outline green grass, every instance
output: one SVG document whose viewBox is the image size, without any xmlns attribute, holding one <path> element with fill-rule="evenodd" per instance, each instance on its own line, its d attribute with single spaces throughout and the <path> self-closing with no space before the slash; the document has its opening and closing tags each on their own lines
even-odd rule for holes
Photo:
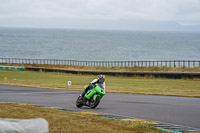
<svg viewBox="0 0 200 133">
<path fill-rule="evenodd" d="M 101 118 L 96 116 L 81 114 L 75 112 L 65 111 L 60 111 L 47 109 L 39 108 L 29 105 L 21 105 L 9 103 L 0 103 L 0 118 L 13 118 L 22 119 L 39 118 L 43 118 L 47 120 L 49 124 L 49 133 L 82 133 L 86 132 L 91 133 L 89 132 L 102 133 L 130 133 L 164 133 L 164 131 L 159 130 L 152 127 L 151 126 L 137 123 L 121 121 L 120 120 L 108 119 Z"/>
<path fill-rule="evenodd" d="M 143 94 L 160 95 L 177 96 L 196 97 L 200 97 L 200 79 L 175 79 L 153 78 L 149 78 L 151 77 L 146 78 L 138 77 L 106 76 L 106 92 L 126 93 L 135 94 Z M 16 71 L 0 70 L 0 84 L 7 84 L 25 86 L 40 87 L 44 88 L 59 89 L 74 90 L 78 90 L 82 91 L 83 90 L 83 86 L 86 85 L 90 82 L 95 78 L 97 78 L 97 76 L 91 75 L 78 75 L 58 73 L 37 72 L 27 71 Z M 72 86 L 68 87 L 67 84 L 68 81 L 72 81 Z M 4 77 L 6 77 L 9 79 L 6 81 L 4 81 Z"/>
</svg>

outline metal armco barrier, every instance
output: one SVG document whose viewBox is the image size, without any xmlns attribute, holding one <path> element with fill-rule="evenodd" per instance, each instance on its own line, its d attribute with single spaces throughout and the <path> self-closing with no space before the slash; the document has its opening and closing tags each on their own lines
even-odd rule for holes
<svg viewBox="0 0 200 133">
<path fill-rule="evenodd" d="M 24 67 L 20 67 L 10 66 L 0 66 L 0 70 L 13 70 L 24 71 Z"/>
<path fill-rule="evenodd" d="M 179 60 L 161 61 L 88 61 L 70 60 L 66 60 L 48 59 L 30 59 L 12 58 L 0 58 L 0 63 L 9 63 L 28 64 L 37 64 L 56 65 L 65 65 L 84 66 L 93 66 L 112 67 L 200 67 L 200 60 Z"/>
<path fill-rule="evenodd" d="M 113 72 L 97 71 L 81 71 L 69 70 L 57 69 L 47 68 L 31 67 L 26 67 L 26 70 L 31 71 L 36 71 L 53 72 L 67 73 L 76 74 L 83 74 L 98 75 L 102 74 L 106 75 L 119 76 L 143 76 L 141 77 L 150 76 L 156 77 L 169 78 L 173 78 L 177 79 L 186 78 L 200 78 L 200 73 L 196 73 L 195 71 L 195 73 L 183 72 L 178 73 L 176 72 Z"/>
</svg>

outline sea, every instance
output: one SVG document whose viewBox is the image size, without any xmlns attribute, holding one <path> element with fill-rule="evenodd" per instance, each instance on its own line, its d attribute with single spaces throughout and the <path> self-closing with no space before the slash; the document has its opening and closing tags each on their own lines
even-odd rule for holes
<svg viewBox="0 0 200 133">
<path fill-rule="evenodd" d="M 176 31 L 133 31 L 111 30 L 101 30 L 57 29 L 21 28 L 0 28 L 0 58 L 13 58 L 36 59 L 59 59 L 68 60 L 91 61 L 150 61 L 154 60 L 158 61 L 167 60 L 200 60 L 200 32 Z"/>
</svg>

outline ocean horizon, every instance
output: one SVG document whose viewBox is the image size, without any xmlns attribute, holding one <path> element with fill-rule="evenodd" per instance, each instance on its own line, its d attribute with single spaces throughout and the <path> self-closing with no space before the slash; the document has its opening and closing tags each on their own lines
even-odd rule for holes
<svg viewBox="0 0 200 133">
<path fill-rule="evenodd" d="M 121 30 L 105 30 L 83 29 L 63 29 L 31 28 L 4 28 L 0 27 L 0 58 L 14 58 L 37 59 L 57 59 L 70 60 L 93 61 L 123 61 L 166 60 L 200 60 L 200 32 L 172 31 L 143 31 Z"/>
</svg>

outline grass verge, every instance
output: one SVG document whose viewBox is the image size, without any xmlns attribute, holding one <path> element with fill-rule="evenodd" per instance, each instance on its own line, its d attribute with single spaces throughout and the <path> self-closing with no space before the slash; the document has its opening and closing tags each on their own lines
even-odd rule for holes
<svg viewBox="0 0 200 133">
<path fill-rule="evenodd" d="M 14 118 L 21 119 L 38 118 L 42 118 L 46 119 L 49 123 L 49 133 L 65 133 L 69 132 L 78 133 L 88 132 L 103 133 L 101 132 L 108 133 L 120 133 L 124 132 L 137 133 L 163 133 L 163 131 L 157 129 L 150 126 L 151 125 L 146 125 L 137 123 L 121 121 L 119 120 L 109 119 L 105 119 L 95 116 L 90 115 L 80 114 L 74 112 L 66 111 L 61 111 L 38 108 L 34 106 L 28 105 L 22 105 L 10 103 L 0 103 L 0 118 Z"/>
<path fill-rule="evenodd" d="M 141 94 L 160 95 L 177 96 L 196 97 L 200 97 L 200 79 L 174 79 L 154 78 L 150 78 L 138 77 L 106 76 L 106 92 L 124 93 L 135 94 Z M 93 80 L 95 78 L 97 78 L 97 76 L 91 75 L 78 75 L 59 73 L 36 72 L 28 71 L 16 71 L 4 70 L 0 70 L 0 84 L 6 84 L 24 86 L 28 86 L 46 88 L 58 89 L 71 90 L 77 90 L 81 91 L 83 90 L 83 86 L 87 84 Z M 67 86 L 67 81 L 72 81 L 72 86 Z M 7 77 L 7 81 L 4 80 L 4 77 Z"/>
</svg>

